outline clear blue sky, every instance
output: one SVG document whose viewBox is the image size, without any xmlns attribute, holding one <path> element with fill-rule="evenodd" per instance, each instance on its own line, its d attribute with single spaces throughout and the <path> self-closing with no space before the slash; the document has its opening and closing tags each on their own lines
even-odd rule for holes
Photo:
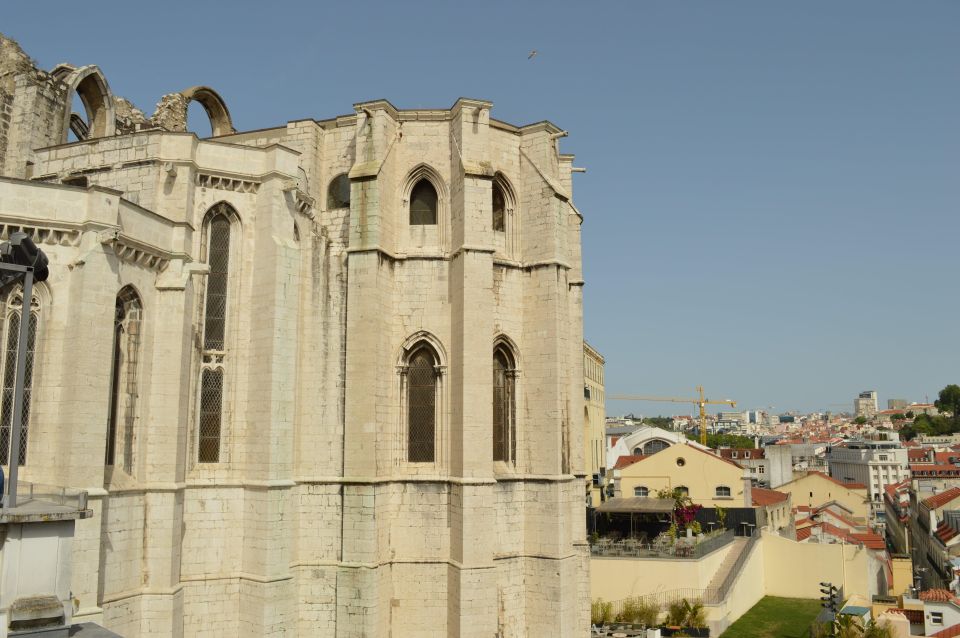
<svg viewBox="0 0 960 638">
<path fill-rule="evenodd" d="M 265 127 L 300 118 L 323 118 L 350 112 L 354 102 L 385 97 L 401 108 L 450 106 L 459 95 L 491 99 L 496 117 L 518 125 L 548 118 L 571 133 L 561 146 L 590 172 L 575 177 L 575 201 L 584 214 L 585 337 L 605 355 L 607 393 L 689 395 L 700 382 L 714 398 L 733 397 L 744 407 L 811 410 L 850 403 L 858 390 L 877 389 L 881 397 L 919 400 L 960 379 L 960 214 L 960 1 L 654 2 L 410 2 L 385 3 L 120 3 L 14 2 L 4 7 L 0 30 L 18 40 L 47 69 L 60 61 L 100 64 L 115 94 L 130 98 L 149 115 L 161 94 L 207 83 L 224 95 L 239 130 Z M 608 413 L 687 413 L 685 406 L 608 403 Z"/>
</svg>

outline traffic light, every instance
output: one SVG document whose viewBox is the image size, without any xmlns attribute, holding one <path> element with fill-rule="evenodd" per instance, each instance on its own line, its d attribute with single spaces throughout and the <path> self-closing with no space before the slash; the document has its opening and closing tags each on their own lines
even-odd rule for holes
<svg viewBox="0 0 960 638">
<path fill-rule="evenodd" d="M 839 605 L 839 589 L 829 582 L 820 582 L 820 591 L 823 595 L 820 599 L 822 602 L 822 607 L 827 610 L 835 614 L 837 613 Z"/>
</svg>

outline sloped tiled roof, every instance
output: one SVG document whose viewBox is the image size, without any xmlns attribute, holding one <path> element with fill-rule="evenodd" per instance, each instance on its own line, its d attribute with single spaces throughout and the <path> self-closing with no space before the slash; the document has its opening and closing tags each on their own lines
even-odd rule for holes
<svg viewBox="0 0 960 638">
<path fill-rule="evenodd" d="M 796 534 L 797 541 L 803 541 L 807 539 L 811 536 L 813 530 L 813 526 L 797 529 Z"/>
<path fill-rule="evenodd" d="M 960 497 L 960 487 L 953 487 L 945 491 L 927 498 L 922 501 L 924 505 L 931 509 L 937 509 L 957 498 Z"/>
<path fill-rule="evenodd" d="M 878 550 L 882 550 L 886 549 L 884 538 L 874 533 L 851 533 L 850 536 L 854 539 L 862 544 L 869 549 Z"/>
<path fill-rule="evenodd" d="M 786 501 L 790 496 L 785 493 L 770 489 L 754 487 L 751 490 L 752 501 L 754 506 L 767 506 Z"/>
<path fill-rule="evenodd" d="M 935 534 L 938 539 L 945 544 L 950 540 L 957 536 L 958 532 L 950 526 L 947 522 L 944 521 L 939 523 L 935 531 Z"/>
<path fill-rule="evenodd" d="M 951 602 L 957 599 L 952 592 L 946 589 L 937 588 L 935 589 L 931 589 L 921 592 L 919 595 L 920 600 L 938 602 Z"/>
<path fill-rule="evenodd" d="M 956 624 L 933 634 L 931 634 L 930 638 L 955 638 L 960 637 L 960 624 Z"/>
<path fill-rule="evenodd" d="M 896 613 L 905 616 L 911 624 L 918 625 L 924 625 L 924 613 L 922 609 L 889 608 L 885 610 L 885 613 Z"/>
<path fill-rule="evenodd" d="M 647 457 L 649 455 L 621 455 L 617 460 L 613 468 L 614 469 L 621 469 L 629 466 Z"/>
</svg>

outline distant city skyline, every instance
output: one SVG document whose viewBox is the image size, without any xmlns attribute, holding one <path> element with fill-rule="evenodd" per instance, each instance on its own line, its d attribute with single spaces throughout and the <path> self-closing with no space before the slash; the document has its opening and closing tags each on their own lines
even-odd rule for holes
<svg viewBox="0 0 960 638">
<path fill-rule="evenodd" d="M 51 20 L 56 4 L 17 3 L 5 8 L 4 30 L 49 69 L 61 61 L 101 64 L 113 90 L 150 114 L 161 94 L 203 83 L 224 95 L 239 130 L 255 129 L 291 119 L 351 112 L 354 101 L 383 97 L 402 108 L 449 107 L 461 95 L 493 100 L 492 117 L 520 124 L 547 117 L 571 133 L 560 145 L 588 173 L 574 177 L 574 200 L 583 215 L 585 336 L 606 358 L 606 395 L 625 393 L 684 396 L 702 383 L 711 397 L 736 399 L 739 406 L 810 411 L 848 403 L 863 389 L 876 389 L 884 406 L 888 397 L 920 402 L 960 379 L 955 335 L 960 297 L 953 293 L 959 268 L 960 203 L 960 3 L 904 3 L 878 1 L 775 3 L 758 1 L 717 3 L 549 3 L 465 5 L 434 3 L 378 4 L 361 12 L 279 2 L 267 13 L 259 3 L 237 2 L 227 12 L 217 5 L 185 4 L 142 15 L 128 4 L 105 2 L 92 12 L 71 12 L 70 20 Z M 607 401 L 608 413 L 678 414 L 679 406 Z"/>
</svg>

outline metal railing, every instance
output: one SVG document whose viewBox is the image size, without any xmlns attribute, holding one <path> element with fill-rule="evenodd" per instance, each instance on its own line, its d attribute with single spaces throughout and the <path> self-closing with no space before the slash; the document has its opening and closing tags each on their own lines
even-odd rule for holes
<svg viewBox="0 0 960 638">
<path fill-rule="evenodd" d="M 733 530 L 727 530 L 722 532 L 712 534 L 700 539 L 679 538 L 671 544 L 656 541 L 652 542 L 635 541 L 631 539 L 612 541 L 601 539 L 591 545 L 591 555 L 599 557 L 632 558 L 663 559 L 684 559 L 697 560 L 734 541 L 735 534 Z"/>
<path fill-rule="evenodd" d="M 18 508 L 40 505 L 52 505 L 69 508 L 73 510 L 81 511 L 87 509 L 87 499 L 88 495 L 86 491 L 23 481 L 19 482 Z"/>
<path fill-rule="evenodd" d="M 707 603 L 710 604 L 718 604 L 728 597 L 729 592 L 757 543 L 761 534 L 757 532 L 750 536 L 742 548 L 740 554 L 724 578 L 720 585 L 716 590 L 716 603 Z"/>
</svg>

